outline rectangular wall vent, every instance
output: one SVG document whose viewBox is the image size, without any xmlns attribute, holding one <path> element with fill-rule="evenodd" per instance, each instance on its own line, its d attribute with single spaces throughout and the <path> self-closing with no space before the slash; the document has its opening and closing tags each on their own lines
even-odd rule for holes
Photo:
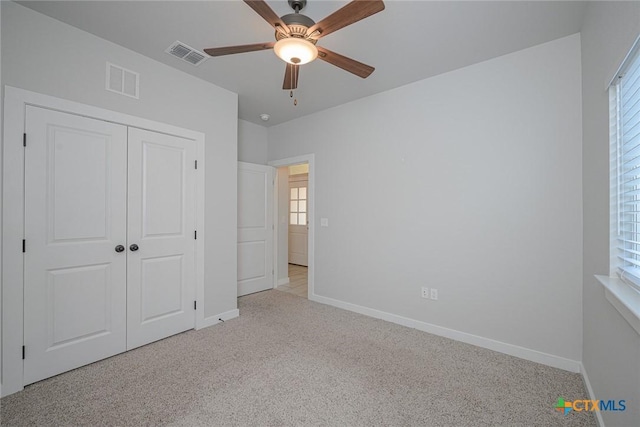
<svg viewBox="0 0 640 427">
<path fill-rule="evenodd" d="M 202 52 L 201 52 L 179 41 L 176 41 L 164 51 L 173 56 L 191 64 L 197 66 L 206 60 L 209 57 Z"/>
<path fill-rule="evenodd" d="M 139 73 L 137 73 L 111 63 L 107 62 L 106 67 L 106 90 L 110 91 L 134 98 L 139 99 Z"/>
</svg>

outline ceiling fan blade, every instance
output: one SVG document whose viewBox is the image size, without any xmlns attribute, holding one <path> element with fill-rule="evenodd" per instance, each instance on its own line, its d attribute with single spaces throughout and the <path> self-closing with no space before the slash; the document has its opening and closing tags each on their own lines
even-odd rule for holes
<svg viewBox="0 0 640 427">
<path fill-rule="evenodd" d="M 283 90 L 291 90 L 296 89 L 298 84 L 299 70 L 300 66 L 287 63 L 286 66 L 284 79 L 283 86 Z"/>
<path fill-rule="evenodd" d="M 360 62 L 336 53 L 316 45 L 318 52 L 318 58 L 349 72 L 354 74 L 362 78 L 367 78 L 375 69 L 375 68 Z"/>
<path fill-rule="evenodd" d="M 289 29 L 285 23 L 281 19 L 270 7 L 264 0 L 244 0 L 245 3 L 250 7 L 257 13 L 275 29 L 279 26 L 284 29 L 286 33 L 289 33 Z"/>
<path fill-rule="evenodd" d="M 213 48 L 203 49 L 207 54 L 211 56 L 221 56 L 225 55 L 241 53 L 272 49 L 276 42 L 266 42 L 264 43 L 260 43 L 254 44 Z"/>
<path fill-rule="evenodd" d="M 354 0 L 332 14 L 328 16 L 308 29 L 307 35 L 311 35 L 318 30 L 320 33 L 317 38 L 323 37 L 338 30 L 381 11 L 384 10 L 385 6 L 382 0 Z"/>
</svg>

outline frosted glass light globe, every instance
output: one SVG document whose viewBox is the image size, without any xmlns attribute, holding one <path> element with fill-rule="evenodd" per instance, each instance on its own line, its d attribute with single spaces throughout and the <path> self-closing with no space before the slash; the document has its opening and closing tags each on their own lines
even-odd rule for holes
<svg viewBox="0 0 640 427">
<path fill-rule="evenodd" d="M 274 47 L 274 51 L 277 56 L 288 63 L 296 65 L 302 65 L 310 62 L 317 58 L 318 50 L 314 44 L 306 40 L 299 38 L 290 37 L 277 41 Z"/>
</svg>

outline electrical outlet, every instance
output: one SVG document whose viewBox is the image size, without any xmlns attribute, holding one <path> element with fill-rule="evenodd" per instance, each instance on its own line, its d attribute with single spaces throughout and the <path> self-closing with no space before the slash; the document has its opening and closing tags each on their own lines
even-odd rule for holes
<svg viewBox="0 0 640 427">
<path fill-rule="evenodd" d="M 430 298 L 433 300 L 438 300 L 438 290 L 434 288 L 431 288 L 430 293 Z"/>
<path fill-rule="evenodd" d="M 429 298 L 429 288 L 425 287 L 422 287 L 421 290 L 421 294 L 422 298 L 430 299 Z"/>
</svg>

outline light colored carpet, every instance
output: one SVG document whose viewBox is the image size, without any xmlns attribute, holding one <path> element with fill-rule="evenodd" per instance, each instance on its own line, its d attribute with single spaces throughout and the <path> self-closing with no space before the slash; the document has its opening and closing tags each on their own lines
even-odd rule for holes
<svg viewBox="0 0 640 427">
<path fill-rule="evenodd" d="M 190 331 L 29 386 L 23 391 L 1 400 L 2 425 L 67 425 L 286 426 L 316 425 L 338 426 L 596 426 L 592 414 L 571 412 L 567 417 L 554 410 L 554 404 L 559 396 L 569 400 L 587 398 L 581 376 L 309 301 L 284 292 L 266 291 L 239 299 L 240 317 L 201 331 Z"/>
</svg>

